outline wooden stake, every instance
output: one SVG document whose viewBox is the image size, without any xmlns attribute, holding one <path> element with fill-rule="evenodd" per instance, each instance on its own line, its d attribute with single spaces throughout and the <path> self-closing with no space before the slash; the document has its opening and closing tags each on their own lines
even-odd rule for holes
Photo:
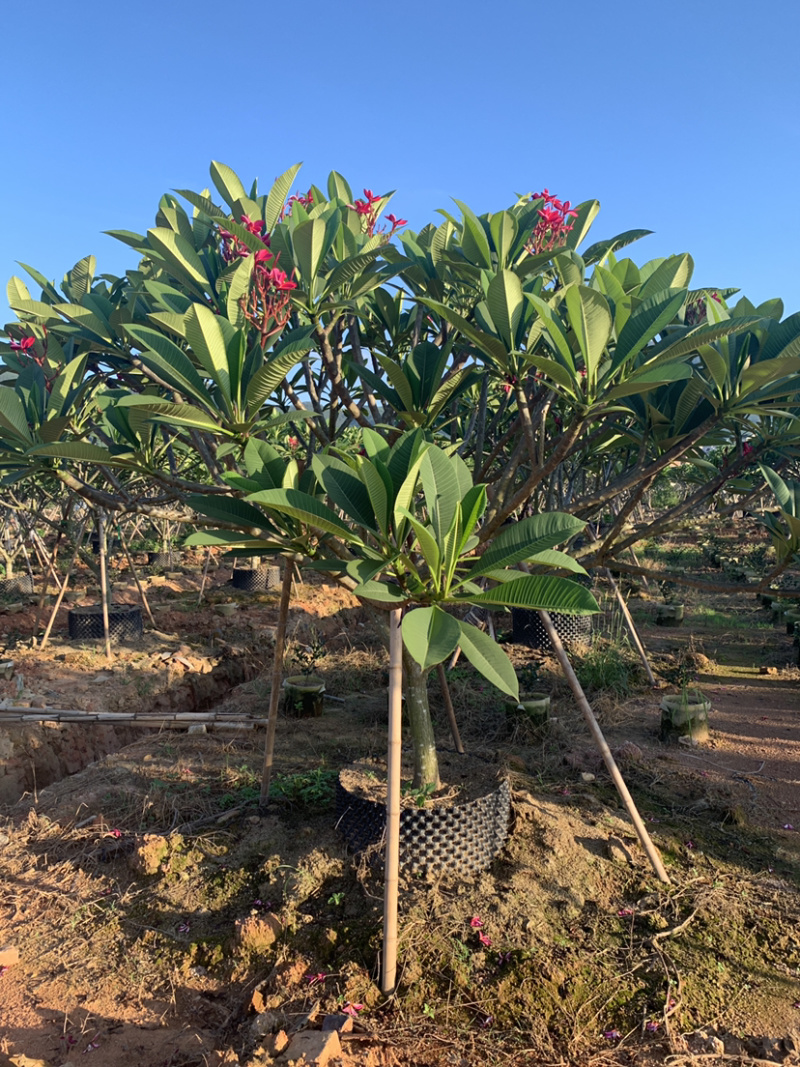
<svg viewBox="0 0 800 1067">
<path fill-rule="evenodd" d="M 118 533 L 123 550 L 133 575 L 143 606 L 146 612 L 151 625 L 155 629 L 156 625 L 143 587 L 141 583 L 135 566 L 127 544 L 122 533 L 121 525 L 118 522 L 117 527 Z"/>
<path fill-rule="evenodd" d="M 198 606 L 202 603 L 211 557 L 211 547 L 209 546 L 206 550 L 206 555 L 199 594 L 198 601 Z"/>
<path fill-rule="evenodd" d="M 464 750 L 460 735 L 443 664 L 441 663 L 437 665 L 437 674 L 442 694 L 450 725 L 452 735 L 456 750 L 460 754 L 464 754 Z"/>
<path fill-rule="evenodd" d="M 650 666 L 646 653 L 625 600 L 617 585 L 609 568 L 603 569 L 618 602 L 629 633 L 637 650 L 652 688 L 656 688 L 657 684 Z"/>
<path fill-rule="evenodd" d="M 401 609 L 393 609 L 390 614 L 389 629 L 390 662 L 389 669 L 389 713 L 387 779 L 385 872 L 383 948 L 381 972 L 381 991 L 386 995 L 393 993 L 396 983 L 398 926 L 401 767 L 402 693 L 402 654 Z"/>
<path fill-rule="evenodd" d="M 274 740 L 276 731 L 282 676 L 288 614 L 293 578 L 293 561 L 285 556 L 278 620 L 276 631 L 266 737 L 259 806 L 265 809 L 268 803 L 274 752 Z"/>
<path fill-rule="evenodd" d="M 565 651 L 548 612 L 544 610 L 539 610 L 539 616 L 547 632 L 557 657 L 580 709 L 605 762 L 613 781 L 633 823 L 640 841 L 659 880 L 667 884 L 671 883 L 660 856 L 650 837 L 599 726 Z"/>
<path fill-rule="evenodd" d="M 108 586 L 106 568 L 106 544 L 105 517 L 103 511 L 99 510 L 97 514 L 97 528 L 98 532 L 102 614 L 106 654 L 109 664 L 113 662 L 112 657 L 110 637 L 109 618 Z"/>
<path fill-rule="evenodd" d="M 66 573 L 63 584 L 58 594 L 56 602 L 39 646 L 43 650 L 48 643 L 49 637 L 64 596 L 82 545 L 85 529 L 88 519 L 85 517 L 79 529 L 75 544 L 75 548 Z"/>
</svg>

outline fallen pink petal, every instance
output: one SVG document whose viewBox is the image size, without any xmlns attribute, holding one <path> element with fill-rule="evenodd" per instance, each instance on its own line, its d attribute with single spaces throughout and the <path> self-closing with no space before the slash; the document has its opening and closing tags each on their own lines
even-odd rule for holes
<svg viewBox="0 0 800 1067">
<path fill-rule="evenodd" d="M 365 1005 L 357 1003 L 348 1003 L 340 1010 L 344 1013 L 354 1018 L 364 1009 Z"/>
<path fill-rule="evenodd" d="M 470 926 L 473 928 L 479 929 L 483 927 L 483 921 L 479 917 L 475 916 L 470 920 Z"/>
</svg>

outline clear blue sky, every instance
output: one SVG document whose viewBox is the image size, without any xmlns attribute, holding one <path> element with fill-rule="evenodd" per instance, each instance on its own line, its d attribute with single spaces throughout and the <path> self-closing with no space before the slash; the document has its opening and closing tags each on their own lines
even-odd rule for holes
<svg viewBox="0 0 800 1067">
<path fill-rule="evenodd" d="M 418 229 L 455 196 L 481 212 L 505 208 L 517 194 L 545 186 L 573 203 L 596 196 L 603 206 L 591 239 L 640 226 L 657 232 L 631 250 L 636 261 L 687 250 L 694 256 L 696 285 L 739 286 L 754 302 L 781 295 L 789 312 L 800 310 L 798 167 L 800 160 L 800 4 L 795 0 L 652 3 L 648 0 L 578 0 L 560 5 L 503 0 L 408 0 L 395 6 L 334 0 L 287 4 L 163 0 L 114 5 L 87 0 L 71 5 L 44 2 L 8 5 L 1 18 L 5 57 L 3 143 L 0 311 L 8 322 L 4 285 L 22 259 L 57 281 L 83 255 L 95 253 L 99 271 L 118 273 L 135 264 L 135 253 L 102 234 L 107 229 L 147 230 L 163 191 L 209 185 L 208 164 L 213 158 L 231 165 L 247 183 L 257 175 L 263 189 L 293 162 L 305 161 L 297 187 L 323 183 L 330 168 L 343 172 L 355 189 L 398 190 L 391 208 Z"/>
</svg>

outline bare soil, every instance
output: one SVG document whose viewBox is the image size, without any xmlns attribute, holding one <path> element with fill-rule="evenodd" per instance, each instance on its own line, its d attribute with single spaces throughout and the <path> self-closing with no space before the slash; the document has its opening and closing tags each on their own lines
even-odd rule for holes
<svg viewBox="0 0 800 1067">
<path fill-rule="evenodd" d="M 755 600 L 691 593 L 682 628 L 655 627 L 655 599 L 643 591 L 629 600 L 666 691 L 678 665 L 689 663 L 712 703 L 710 743 L 701 747 L 665 746 L 658 740 L 660 694 L 646 690 L 627 646 L 602 639 L 574 657 L 613 751 L 670 874 L 671 886 L 658 883 L 553 660 L 527 649 L 506 645 L 526 686 L 553 695 L 552 719 L 544 729 L 525 728 L 508 719 L 504 702 L 462 662 L 449 676 L 466 750 L 489 768 L 489 781 L 511 777 L 514 823 L 508 844 L 491 868 L 478 876 L 407 878 L 401 888 L 400 978 L 395 999 L 383 999 L 377 985 L 383 890 L 380 870 L 348 855 L 334 825 L 333 786 L 339 769 L 361 760 L 385 767 L 386 658 L 365 610 L 339 589 L 308 581 L 293 596 L 288 672 L 315 646 L 328 698 L 321 719 L 280 719 L 272 800 L 266 814 L 258 808 L 264 730 L 154 731 L 129 726 L 19 727 L 0 721 L 5 809 L 0 825 L 0 950 L 10 950 L 0 975 L 0 1064 L 73 1066 L 89 1054 L 108 1067 L 285 1064 L 294 1056 L 281 1037 L 319 1030 L 327 1017 L 353 1013 L 332 1065 L 443 1065 L 567 1063 L 800 1062 L 800 725 L 796 649 Z M 110 711 L 213 707 L 244 719 L 266 708 L 275 597 L 233 593 L 220 569 L 203 609 L 196 606 L 198 573 L 150 587 L 158 628 L 138 647 L 116 649 L 111 665 L 97 646 L 75 650 L 60 634 L 44 652 L 26 647 L 35 609 L 0 618 L 17 677 L 0 682 L 0 700 L 45 700 L 50 707 Z M 458 766 L 435 679 L 430 687 L 447 775 L 454 780 Z M 689 534 L 658 548 L 679 557 L 697 538 Z M 220 600 L 241 605 L 231 620 L 214 613 Z M 605 677 L 597 662 L 607 647 L 614 667 Z M 619 624 L 610 605 L 601 623 L 616 634 Z M 16 695 L 20 673 L 29 698 Z"/>
</svg>

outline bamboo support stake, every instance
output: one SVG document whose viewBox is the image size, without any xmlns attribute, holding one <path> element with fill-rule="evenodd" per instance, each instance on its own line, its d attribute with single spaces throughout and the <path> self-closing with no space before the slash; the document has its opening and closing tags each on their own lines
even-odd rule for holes
<svg viewBox="0 0 800 1067">
<path fill-rule="evenodd" d="M 460 754 L 464 754 L 464 748 L 461 740 L 457 722 L 446 676 L 444 665 L 441 663 L 437 665 L 437 673 L 441 691 L 448 717 L 452 735 L 456 750 Z"/>
<path fill-rule="evenodd" d="M 644 667 L 651 688 L 656 688 L 657 684 L 648 660 L 646 652 L 624 598 L 609 568 L 603 568 L 607 579 L 611 586 L 619 605 L 628 630 Z"/>
<path fill-rule="evenodd" d="M 43 650 L 48 643 L 49 637 L 64 596 L 82 545 L 87 520 L 85 517 L 79 529 L 75 544 L 75 548 L 66 573 L 62 587 L 59 592 L 52 612 L 39 646 Z"/>
<path fill-rule="evenodd" d="M 381 991 L 386 995 L 390 995 L 396 986 L 398 926 L 399 869 L 401 772 L 402 684 L 402 654 L 401 609 L 393 609 L 390 614 L 389 629 L 390 662 L 389 667 L 389 712 L 387 777 L 386 832 L 383 946 L 381 973 Z"/>
<path fill-rule="evenodd" d="M 634 824 L 638 837 L 659 880 L 667 884 L 671 883 L 660 856 L 650 837 L 599 726 L 589 703 L 568 658 L 548 612 L 544 610 L 539 610 L 539 616 L 547 632 L 557 657 L 580 709 L 596 743 L 619 794 Z"/>
<path fill-rule="evenodd" d="M 103 511 L 98 511 L 97 520 L 100 573 L 102 615 L 106 654 L 109 664 L 113 662 L 112 657 L 110 637 L 109 618 L 108 587 L 106 567 L 106 541 L 105 518 Z"/>
<path fill-rule="evenodd" d="M 277 722 L 289 605 L 292 587 L 294 564 L 290 557 L 284 557 L 284 565 L 275 641 L 266 738 L 259 805 L 263 810 L 268 804 L 274 753 L 274 744 Z"/>
<path fill-rule="evenodd" d="M 206 551 L 206 555 L 202 577 L 198 600 L 198 607 L 202 602 L 209 568 L 211 559 L 211 547 L 209 546 Z"/>
<path fill-rule="evenodd" d="M 118 522 L 117 527 L 118 533 L 123 550 L 131 570 L 144 608 L 146 612 L 151 625 L 155 630 L 156 624 L 143 587 L 141 583 L 128 546 L 122 532 L 121 526 Z"/>
</svg>

